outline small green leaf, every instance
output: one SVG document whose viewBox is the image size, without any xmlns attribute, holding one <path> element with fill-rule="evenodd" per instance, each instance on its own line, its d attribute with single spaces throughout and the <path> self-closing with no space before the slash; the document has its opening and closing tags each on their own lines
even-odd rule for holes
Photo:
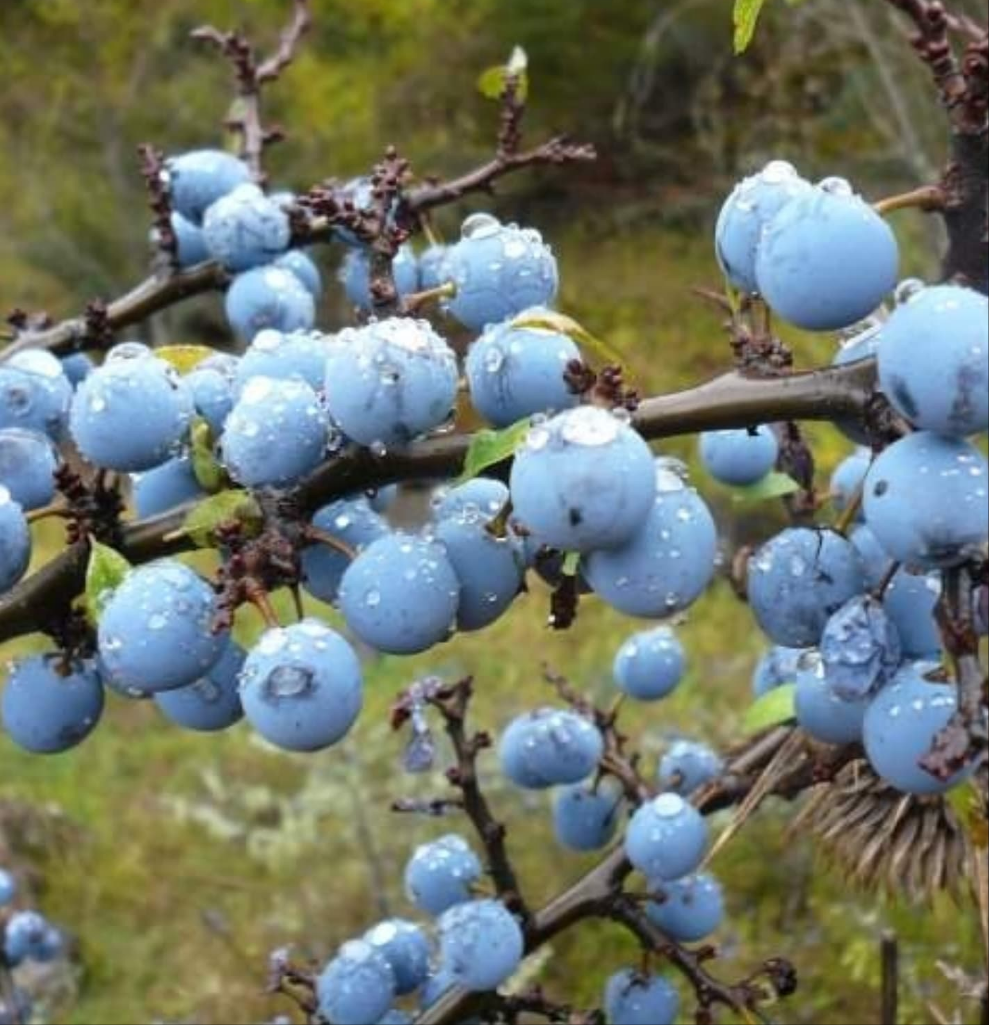
<svg viewBox="0 0 989 1025">
<path fill-rule="evenodd" d="M 211 428 L 203 418 L 197 418 L 193 423 L 190 433 L 191 445 L 191 463 L 194 475 L 198 483 L 206 492 L 213 494 L 222 490 L 229 482 L 226 474 L 215 455 Z"/>
<path fill-rule="evenodd" d="M 764 5 L 765 0 L 735 0 L 733 13 L 734 33 L 734 48 L 736 54 L 741 54 L 747 49 L 753 38 L 760 13 Z"/>
<path fill-rule="evenodd" d="M 529 418 L 525 418 L 506 428 L 497 431 L 488 429 L 478 431 L 473 436 L 464 461 L 464 467 L 458 482 L 463 483 L 477 476 L 487 468 L 497 464 L 512 456 L 525 440 L 530 428 Z"/>
<path fill-rule="evenodd" d="M 206 346 L 189 344 L 175 344 L 154 349 L 154 355 L 172 365 L 180 374 L 185 375 L 195 368 L 202 361 L 215 354 L 214 350 Z"/>
<path fill-rule="evenodd" d="M 578 575 L 581 557 L 581 553 L 572 551 L 566 553 L 564 559 L 562 567 L 562 575 L 570 577 L 575 577 Z"/>
<path fill-rule="evenodd" d="M 986 817 L 983 805 L 979 798 L 979 792 L 970 779 L 952 788 L 946 795 L 947 801 L 967 830 L 974 845 L 981 850 L 985 850 L 989 845 L 989 822 Z"/>
<path fill-rule="evenodd" d="M 743 728 L 746 733 L 753 734 L 794 719 L 796 684 L 784 684 L 769 691 L 757 699 L 748 709 L 743 719 Z"/>
<path fill-rule="evenodd" d="M 90 538 L 90 552 L 86 572 L 84 597 L 87 616 L 93 625 L 97 625 L 100 615 L 115 590 L 132 567 L 126 558 L 114 549 L 100 542 L 94 538 Z"/>
<path fill-rule="evenodd" d="M 200 502 L 189 512 L 178 535 L 190 537 L 196 546 L 201 548 L 212 547 L 215 543 L 215 531 L 220 525 L 235 522 L 240 523 L 251 536 L 260 532 L 263 522 L 261 509 L 248 491 L 231 489 L 214 494 Z"/>
<path fill-rule="evenodd" d="M 528 95 L 528 58 L 524 49 L 516 45 L 506 64 L 487 68 L 478 78 L 477 86 L 482 95 L 489 99 L 498 100 L 503 96 L 509 78 L 516 78 L 518 82 L 518 99 L 524 103 Z"/>
<path fill-rule="evenodd" d="M 800 490 L 800 484 L 787 474 L 776 471 L 772 471 L 761 480 L 751 485 L 733 488 L 732 497 L 735 502 L 744 503 L 753 503 L 762 502 L 786 496 Z"/>
<path fill-rule="evenodd" d="M 552 331 L 568 335 L 577 344 L 595 353 L 604 360 L 627 366 L 627 361 L 621 352 L 612 345 L 593 335 L 574 319 L 564 314 L 549 310 L 541 310 L 537 312 L 526 312 L 516 317 L 512 322 L 512 327 Z"/>
</svg>

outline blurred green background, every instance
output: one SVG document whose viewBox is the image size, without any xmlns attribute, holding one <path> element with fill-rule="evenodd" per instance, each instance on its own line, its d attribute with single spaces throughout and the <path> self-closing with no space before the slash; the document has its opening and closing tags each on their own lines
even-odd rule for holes
<svg viewBox="0 0 989 1025">
<path fill-rule="evenodd" d="M 788 157 L 808 175 L 846 174 L 870 197 L 904 190 L 932 175 L 942 156 L 942 120 L 896 16 L 881 0 L 812 0 L 796 8 L 771 3 L 751 53 L 734 59 L 725 0 L 316 0 L 316 25 L 301 56 L 271 93 L 268 114 L 291 133 L 267 160 L 274 185 L 295 188 L 364 171 L 394 141 L 422 175 L 466 170 L 491 151 L 496 111 L 473 87 L 479 72 L 522 43 L 531 62 L 530 140 L 559 129 L 596 142 L 602 158 L 590 168 L 519 175 L 493 201 L 499 214 L 541 227 L 561 257 L 562 308 L 627 352 L 647 393 L 684 386 L 724 369 L 730 358 L 718 318 L 689 293 L 692 285 L 718 286 L 709 228 L 730 182 L 774 156 Z M 397 796 L 439 792 L 444 783 L 400 774 L 401 741 L 387 730 L 387 709 L 396 691 L 424 672 L 477 675 L 479 720 L 493 727 L 546 697 L 539 670 L 544 659 L 606 699 L 612 654 L 633 625 L 588 600 L 573 631 L 560 635 L 545 629 L 548 593 L 537 584 L 496 627 L 418 658 L 369 662 L 366 712 L 345 744 L 305 759 L 274 752 L 242 726 L 221 737 L 193 737 L 165 725 L 148 704 L 113 700 L 101 728 L 79 751 L 53 759 L 28 758 L 0 737 L 0 857 L 30 872 L 41 907 L 74 933 L 77 967 L 45 983 L 53 1020 L 109 1024 L 157 1019 L 205 1022 L 259 1022 L 286 1008 L 262 994 L 266 953 L 284 943 L 318 959 L 387 912 L 406 913 L 400 870 L 414 843 L 461 824 L 394 818 L 387 807 Z M 169 152 L 217 142 L 230 94 L 229 69 L 187 37 L 202 21 L 247 28 L 256 40 L 274 40 L 288 5 L 278 0 L 3 0 L 0 11 L 0 305 L 68 315 L 93 296 L 114 297 L 146 272 L 148 220 L 134 146 L 148 140 Z M 773 1015 L 790 1022 L 878 1022 L 878 937 L 883 927 L 896 928 L 902 944 L 904 1022 L 932 1022 L 931 1000 L 951 1018 L 958 999 L 933 962 L 979 962 L 975 916 L 947 901 L 930 911 L 851 891 L 809 843 L 787 833 L 790 808 L 770 804 L 717 859 L 731 913 L 720 934 L 725 974 L 739 976 L 777 953 L 794 959 L 803 978 L 797 995 Z M 724 744 L 736 737 L 761 639 L 727 585 L 718 583 L 680 627 L 691 659 L 689 678 L 671 701 L 627 712 L 627 726 L 652 764 L 671 736 L 685 734 Z M 578 875 L 586 862 L 556 849 L 547 830 L 546 802 L 503 787 L 489 756 L 481 762 L 533 901 L 547 896 Z M 553 992 L 585 1006 L 597 1004 L 602 978 L 635 952 L 612 927 L 593 926 L 562 937 L 532 971 Z M 226 333 L 217 298 L 204 298 L 163 314 L 145 329 L 149 340 L 224 342 Z M 775 508 L 743 509 L 697 472 L 730 544 L 763 535 L 782 519 Z M 935 266 L 936 230 L 916 215 L 896 214 L 909 273 L 930 273 Z M 834 430 L 813 430 L 822 478 L 849 447 Z M 793 338 L 803 364 L 830 360 L 829 340 Z M 337 289 L 331 287 L 320 322 L 329 330 L 346 315 Z M 436 218 L 448 238 L 477 199 Z M 61 539 L 48 528 L 39 531 L 39 560 L 56 550 Z M 689 458 L 693 445 L 685 440 L 661 448 Z M 247 640 L 259 629 L 248 613 L 239 627 Z M 330 278 L 339 252 L 320 256 Z"/>
</svg>

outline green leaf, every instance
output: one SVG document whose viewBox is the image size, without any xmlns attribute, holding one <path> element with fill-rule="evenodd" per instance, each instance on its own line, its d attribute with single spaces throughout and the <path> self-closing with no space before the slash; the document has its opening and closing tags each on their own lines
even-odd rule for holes
<svg viewBox="0 0 989 1025">
<path fill-rule="evenodd" d="M 516 317 L 510 326 L 518 328 L 539 329 L 565 334 L 582 347 L 595 353 L 604 360 L 626 366 L 628 361 L 617 348 L 593 335 L 574 319 L 557 311 L 541 310 L 537 312 L 526 312 Z"/>
<path fill-rule="evenodd" d="M 765 0 L 735 0 L 733 15 L 734 31 L 734 48 L 736 54 L 741 54 L 747 49 L 753 38 L 760 13 L 764 5 Z"/>
<path fill-rule="evenodd" d="M 761 480 L 751 485 L 732 488 L 732 497 L 735 502 L 744 503 L 753 503 L 762 502 L 786 496 L 800 490 L 800 484 L 787 474 L 776 471 L 772 471 Z"/>
<path fill-rule="evenodd" d="M 199 484 L 206 492 L 213 494 L 222 490 L 229 482 L 226 473 L 215 456 L 211 427 L 203 418 L 196 418 L 193 423 L 190 433 L 191 445 L 191 462 L 194 476 Z"/>
<path fill-rule="evenodd" d="M 525 440 L 530 428 L 529 418 L 525 418 L 506 428 L 497 431 L 488 429 L 478 431 L 473 436 L 464 461 L 464 467 L 458 482 L 463 483 L 477 476 L 487 468 L 497 464 L 512 456 Z"/>
<path fill-rule="evenodd" d="M 753 734 L 786 722 L 795 718 L 795 684 L 784 684 L 769 691 L 757 699 L 748 709 L 743 719 L 743 728 L 746 733 Z"/>
<path fill-rule="evenodd" d="M 524 103 L 528 95 L 528 58 L 523 48 L 516 46 L 506 64 L 489 67 L 482 72 L 477 81 L 477 86 L 482 95 L 489 99 L 499 100 L 504 93 L 508 79 L 513 77 L 518 79 L 518 99 Z"/>
<path fill-rule="evenodd" d="M 215 355 L 214 350 L 206 346 L 189 344 L 175 344 L 154 349 L 154 355 L 172 365 L 180 374 L 185 375 L 195 368 L 202 361 L 211 356 Z"/>
<path fill-rule="evenodd" d="M 978 791 L 972 780 L 968 780 L 952 788 L 946 795 L 947 801 L 967 830 L 974 845 L 981 850 L 985 850 L 989 845 L 989 822 L 986 817 L 983 804 L 980 800 Z"/>
<path fill-rule="evenodd" d="M 263 524 L 263 516 L 260 508 L 249 492 L 238 489 L 230 489 L 214 494 L 197 504 L 186 517 L 183 526 L 177 535 L 190 537 L 198 548 L 212 547 L 216 544 L 215 531 L 221 525 L 235 522 L 241 524 L 250 536 L 257 536 Z"/>
<path fill-rule="evenodd" d="M 564 559 L 562 567 L 562 575 L 570 577 L 577 577 L 581 558 L 581 553 L 572 551 L 566 553 Z"/>
<path fill-rule="evenodd" d="M 86 572 L 84 597 L 87 617 L 93 625 L 97 625 L 102 611 L 116 589 L 132 567 L 126 558 L 114 549 L 90 537 L 90 552 Z"/>
</svg>

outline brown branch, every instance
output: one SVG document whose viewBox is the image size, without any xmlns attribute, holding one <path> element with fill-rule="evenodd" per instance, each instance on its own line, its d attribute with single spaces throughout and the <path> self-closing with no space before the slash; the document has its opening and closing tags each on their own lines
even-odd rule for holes
<svg viewBox="0 0 989 1025">
<path fill-rule="evenodd" d="M 873 207 L 877 213 L 884 215 L 897 210 L 913 208 L 928 212 L 940 211 L 946 208 L 946 197 L 943 187 L 936 185 L 929 185 L 896 195 L 887 197 L 874 203 Z"/>
<path fill-rule="evenodd" d="M 152 145 L 146 143 L 138 146 L 138 152 L 141 162 L 141 173 L 145 180 L 149 203 L 153 216 L 152 224 L 155 248 L 163 259 L 164 269 L 170 273 L 178 270 L 178 241 L 171 217 L 172 212 L 169 192 L 164 175 L 165 166 L 164 155 Z"/>
</svg>

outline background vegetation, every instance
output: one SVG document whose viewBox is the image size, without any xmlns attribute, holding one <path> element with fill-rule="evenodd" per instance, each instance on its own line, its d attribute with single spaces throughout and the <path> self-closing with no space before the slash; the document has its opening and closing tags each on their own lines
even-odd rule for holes
<svg viewBox="0 0 989 1025">
<path fill-rule="evenodd" d="M 877 1 L 815 0 L 793 10 L 772 4 L 756 46 L 744 60 L 732 59 L 727 4 L 719 0 L 315 0 L 317 27 L 300 59 L 272 95 L 273 113 L 292 133 L 268 164 L 278 187 L 364 171 L 389 142 L 396 142 L 422 173 L 449 173 L 470 165 L 491 148 L 493 108 L 473 90 L 477 73 L 522 42 L 531 56 L 533 87 L 530 132 L 564 128 L 599 144 L 603 159 L 584 173 L 535 175 L 508 185 L 495 204 L 502 215 L 537 225 L 552 239 L 562 261 L 562 308 L 628 352 L 644 391 L 671 390 L 724 369 L 728 355 L 717 318 L 688 289 L 719 280 L 709 240 L 712 218 L 731 180 L 772 156 L 787 156 L 810 176 L 843 173 L 874 197 L 913 185 L 940 160 L 942 124 L 893 14 Z M 492 727 L 540 697 L 542 659 L 591 689 L 607 690 L 612 652 L 633 625 L 589 601 L 574 632 L 560 636 L 545 629 L 547 594 L 536 588 L 497 627 L 414 660 L 381 659 L 368 666 L 368 708 L 345 744 L 321 755 L 296 758 L 265 747 L 244 726 L 218 738 L 190 736 L 165 725 L 148 704 L 114 700 L 99 734 L 76 752 L 49 760 L 22 755 L 0 736 L 0 853 L 34 870 L 43 908 L 78 936 L 78 973 L 60 981 L 53 1016 L 60 1021 L 114 1023 L 159 1018 L 208 1022 L 262 1020 L 276 1009 L 260 993 L 266 952 L 288 942 L 319 958 L 387 909 L 402 912 L 400 869 L 414 843 L 456 823 L 397 820 L 386 810 L 394 797 L 443 786 L 399 774 L 400 743 L 387 732 L 387 708 L 394 693 L 422 672 L 477 674 L 480 713 Z M 3 0 L 0 17 L 0 305 L 71 314 L 93 295 L 115 296 L 144 273 L 148 221 L 133 147 L 146 140 L 170 151 L 215 142 L 230 94 L 227 66 L 188 41 L 188 30 L 203 21 L 249 26 L 256 39 L 277 31 L 285 5 L 270 0 Z M 903 942 L 906 1022 L 931 1022 L 930 999 L 952 1013 L 954 998 L 933 959 L 960 960 L 978 947 L 974 918 L 946 901 L 930 914 L 851 891 L 811 847 L 787 834 L 788 808 L 771 805 L 717 859 L 732 913 L 720 937 L 728 961 L 745 966 L 779 952 L 796 960 L 804 981 L 786 1016 L 800 1022 L 877 1021 L 878 932 L 894 926 Z M 652 758 L 676 734 L 730 742 L 749 697 L 749 675 L 763 642 L 727 585 L 717 585 L 680 628 L 692 659 L 689 679 L 671 701 L 630 714 L 628 724 Z M 547 895 L 582 869 L 581 859 L 552 849 L 541 799 L 510 792 L 491 771 L 489 781 L 512 826 L 512 845 L 534 896 Z M 600 926 L 561 939 L 534 972 L 580 1001 L 596 1003 L 604 949 L 618 964 L 617 937 Z M 206 298 L 162 316 L 149 329 L 154 339 L 224 341 L 217 300 Z M 756 537 L 777 512 L 740 509 L 710 481 L 697 477 L 727 534 Z M 930 229 L 918 216 L 898 215 L 912 273 L 932 269 Z M 824 474 L 848 446 L 831 430 L 815 431 Z M 804 363 L 830 360 L 827 342 L 794 339 Z M 321 323 L 329 329 L 344 313 L 333 287 Z M 439 218 L 443 234 L 456 231 L 456 211 Z M 61 543 L 47 531 L 40 557 Z M 323 254 L 328 277 L 339 253 Z M 690 455 L 686 442 L 663 449 Z"/>
</svg>

